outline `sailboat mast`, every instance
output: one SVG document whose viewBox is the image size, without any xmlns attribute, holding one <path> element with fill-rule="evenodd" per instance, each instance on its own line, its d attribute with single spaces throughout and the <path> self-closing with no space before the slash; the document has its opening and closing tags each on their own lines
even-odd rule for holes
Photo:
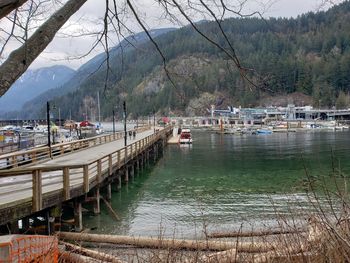
<svg viewBox="0 0 350 263">
<path fill-rule="evenodd" d="M 98 109 L 98 121 L 100 124 L 100 102 L 99 95 L 99 91 L 97 91 L 97 95 Z"/>
</svg>

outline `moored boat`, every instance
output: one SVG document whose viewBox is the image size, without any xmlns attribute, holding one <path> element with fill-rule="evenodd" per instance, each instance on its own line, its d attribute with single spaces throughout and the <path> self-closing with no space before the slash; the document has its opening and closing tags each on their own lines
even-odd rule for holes
<svg viewBox="0 0 350 263">
<path fill-rule="evenodd" d="M 192 138 L 190 129 L 182 129 L 180 134 L 179 141 L 180 144 L 192 144 Z"/>
<path fill-rule="evenodd" d="M 259 134 L 271 134 L 274 132 L 272 130 L 266 129 L 258 129 L 257 132 Z"/>
</svg>

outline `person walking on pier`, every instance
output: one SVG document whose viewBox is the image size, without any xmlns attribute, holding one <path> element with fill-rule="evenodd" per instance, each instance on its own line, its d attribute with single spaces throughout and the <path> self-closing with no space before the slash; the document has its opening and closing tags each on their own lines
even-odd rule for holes
<svg viewBox="0 0 350 263">
<path fill-rule="evenodd" d="M 133 134 L 133 139 L 137 138 L 136 137 L 136 131 L 134 129 Z"/>
<path fill-rule="evenodd" d="M 128 133 L 129 134 L 129 138 L 131 141 L 132 135 L 132 131 L 130 129 Z"/>
</svg>

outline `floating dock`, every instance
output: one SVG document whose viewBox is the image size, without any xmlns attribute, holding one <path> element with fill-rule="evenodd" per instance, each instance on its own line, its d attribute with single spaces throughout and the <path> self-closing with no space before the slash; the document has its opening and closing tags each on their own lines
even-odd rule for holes
<svg viewBox="0 0 350 263">
<path fill-rule="evenodd" d="M 178 144 L 179 142 L 179 135 L 174 135 L 176 136 L 173 135 L 169 138 L 168 143 L 169 144 Z"/>
</svg>

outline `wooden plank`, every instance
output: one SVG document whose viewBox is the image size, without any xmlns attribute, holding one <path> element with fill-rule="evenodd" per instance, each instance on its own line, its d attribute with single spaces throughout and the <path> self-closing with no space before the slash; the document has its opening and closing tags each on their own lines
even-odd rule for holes
<svg viewBox="0 0 350 263">
<path fill-rule="evenodd" d="M 63 194 L 64 200 L 69 200 L 70 198 L 70 182 L 69 167 L 64 167 L 63 170 Z"/>
<path fill-rule="evenodd" d="M 84 165 L 83 168 L 83 182 L 84 192 L 87 193 L 89 192 L 89 172 L 88 165 Z"/>
<path fill-rule="evenodd" d="M 41 170 L 34 170 L 32 173 L 32 211 L 35 212 L 40 211 L 42 208 L 42 177 Z"/>
</svg>

